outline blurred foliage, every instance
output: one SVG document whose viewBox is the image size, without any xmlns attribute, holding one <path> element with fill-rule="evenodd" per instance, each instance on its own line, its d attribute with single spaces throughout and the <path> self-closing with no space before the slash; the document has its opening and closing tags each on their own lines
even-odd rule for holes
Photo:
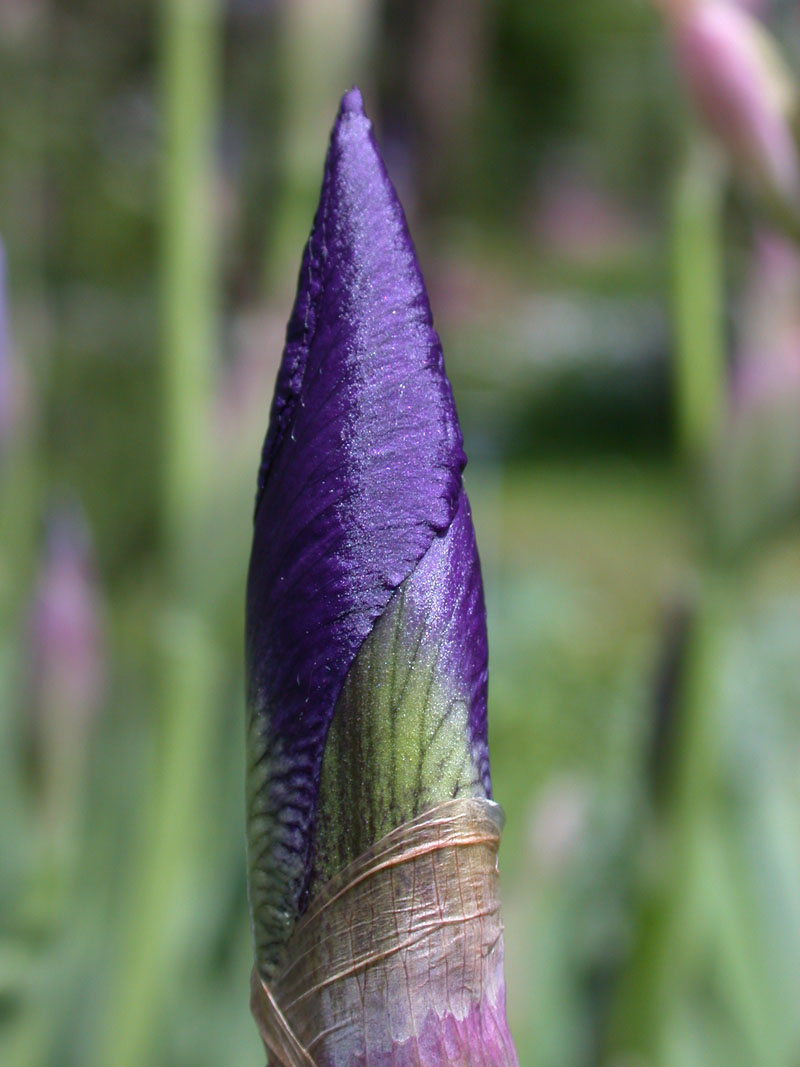
<svg viewBox="0 0 800 1067">
<path fill-rule="evenodd" d="M 692 116 L 655 12 L 636 0 L 582 0 L 577 6 L 520 0 L 196 0 L 0 0 L 0 218 L 9 286 L 0 385 L 15 402 L 0 406 L 0 1019 L 0 1063 L 21 1067 L 263 1064 L 248 1006 L 250 944 L 244 872 L 242 618 L 255 470 L 299 259 L 316 200 L 327 131 L 342 89 L 359 82 L 421 253 L 471 456 L 467 475 L 485 572 L 491 643 L 490 723 L 494 787 L 509 816 L 502 850 L 510 1020 L 523 1066 L 795 1067 L 800 1060 L 800 778 L 800 552 L 796 372 L 800 359 L 791 263 L 779 284 L 791 295 L 779 316 L 766 301 L 776 275 L 745 299 L 758 244 L 752 203 L 713 153 Z M 796 62 L 799 30 L 791 4 L 757 5 Z M 759 380 L 768 357 L 767 392 L 736 385 Z"/>
</svg>

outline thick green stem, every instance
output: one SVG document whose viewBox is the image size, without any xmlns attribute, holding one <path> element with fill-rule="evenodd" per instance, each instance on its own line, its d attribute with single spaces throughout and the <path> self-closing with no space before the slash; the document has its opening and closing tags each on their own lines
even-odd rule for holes
<svg viewBox="0 0 800 1067">
<path fill-rule="evenodd" d="M 209 506 L 209 412 L 216 340 L 214 181 L 213 146 L 216 116 L 220 8 L 218 0 L 162 0 L 164 149 L 163 248 L 163 476 L 164 580 L 168 606 L 158 628 L 157 722 L 151 787 L 143 787 L 141 835 L 131 848 L 130 895 L 101 1061 L 107 1067 L 135 1067 L 154 1062 L 152 1040 L 188 970 L 192 937 L 185 920 L 202 860 L 198 839 L 216 709 L 216 672 L 214 650 L 193 573 L 199 564 L 203 514 Z"/>
<path fill-rule="evenodd" d="M 676 184 L 672 207 L 672 272 L 675 405 L 678 441 L 683 452 L 690 458 L 703 455 L 718 429 L 726 405 L 726 371 L 724 317 L 724 288 L 722 254 L 722 211 L 723 176 L 720 162 L 707 142 L 697 139 L 692 145 Z"/>
<path fill-rule="evenodd" d="M 731 593 L 729 576 L 709 569 L 700 586 L 675 712 L 677 719 L 668 790 L 656 826 L 658 887 L 644 892 L 637 923 L 637 947 L 622 984 L 613 1038 L 614 1051 L 644 1057 L 645 1062 L 659 1065 L 680 1062 L 681 1026 L 690 1010 L 689 989 L 711 979 L 717 995 L 736 1020 L 748 1061 L 773 1067 L 786 1062 L 792 1039 L 781 1022 L 782 991 L 762 942 L 763 933 L 749 886 L 726 778 L 724 751 L 725 727 L 717 684 L 721 659 L 721 640 L 730 611 Z"/>
<path fill-rule="evenodd" d="M 179 558 L 187 540 L 196 536 L 193 529 L 206 496 L 210 454 L 208 424 L 209 402 L 213 379 L 216 332 L 216 251 L 213 146 L 216 117 L 219 0 L 163 0 L 163 96 L 165 135 L 163 218 L 164 414 L 164 455 L 163 510 L 170 564 L 181 572 Z"/>
<path fill-rule="evenodd" d="M 710 592 L 700 594 L 680 682 L 680 691 L 675 705 L 676 731 L 664 808 L 658 823 L 655 844 L 658 854 L 657 887 L 644 888 L 637 921 L 637 944 L 622 983 L 613 1039 L 614 1050 L 644 1056 L 648 1063 L 662 1064 L 680 989 L 689 969 L 700 924 L 698 878 L 712 804 L 716 765 L 715 734 L 710 716 L 713 700 L 713 665 L 717 631 L 716 596 Z"/>
</svg>

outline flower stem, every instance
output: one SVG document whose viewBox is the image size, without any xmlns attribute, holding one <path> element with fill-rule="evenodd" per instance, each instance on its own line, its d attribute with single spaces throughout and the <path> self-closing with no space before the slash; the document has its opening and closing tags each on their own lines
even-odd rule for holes
<svg viewBox="0 0 800 1067">
<path fill-rule="evenodd" d="M 672 234 L 673 238 L 672 283 L 674 340 L 674 385 L 678 443 L 683 453 L 690 458 L 701 456 L 713 438 L 723 415 L 726 399 L 726 373 L 721 242 L 722 173 L 720 163 L 709 144 L 696 137 L 677 181 L 672 206 Z"/>
<path fill-rule="evenodd" d="M 163 381 L 163 465 L 162 502 L 165 604 L 158 629 L 157 717 L 150 785 L 143 784 L 140 833 L 131 850 L 130 891 L 101 1062 L 111 1067 L 137 1067 L 153 1061 L 151 1042 L 186 973 L 192 909 L 186 908 L 201 861 L 198 830 L 215 722 L 216 664 L 196 580 L 203 514 L 208 505 L 209 413 L 216 333 L 214 205 L 212 195 L 220 5 L 218 0 L 162 0 L 162 91 L 164 130 L 162 243 Z"/>
</svg>

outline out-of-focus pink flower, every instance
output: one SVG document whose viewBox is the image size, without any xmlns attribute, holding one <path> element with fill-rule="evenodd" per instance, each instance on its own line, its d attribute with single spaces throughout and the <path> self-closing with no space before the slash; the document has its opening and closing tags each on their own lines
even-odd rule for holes
<svg viewBox="0 0 800 1067">
<path fill-rule="evenodd" d="M 87 730 L 99 707 L 105 689 L 106 671 L 102 610 L 94 569 L 89 533 L 83 514 L 74 506 L 60 507 L 50 517 L 46 532 L 44 550 L 30 616 L 29 638 L 32 673 L 31 687 L 34 745 L 46 795 L 51 802 L 57 802 L 82 763 Z"/>
<path fill-rule="evenodd" d="M 0 240 L 0 472 L 6 455 L 24 434 L 32 415 L 31 394 L 24 368 L 16 357 L 12 336 L 8 300 L 8 281 L 5 248 Z"/>
<path fill-rule="evenodd" d="M 772 41 L 758 21 L 741 6 L 728 0 L 657 0 L 672 26 L 678 65 L 694 103 L 706 123 L 719 138 L 739 167 L 785 212 L 796 218 L 800 209 L 800 161 L 791 123 L 798 102 L 795 86 Z"/>
<path fill-rule="evenodd" d="M 737 362 L 733 382 L 734 402 L 737 409 L 749 408 L 775 398 L 784 398 L 790 393 L 800 394 L 800 254 L 794 244 L 770 232 L 763 232 L 758 241 L 747 286 L 742 298 L 739 315 L 740 327 Z"/>
<path fill-rule="evenodd" d="M 776 0 L 726 0 L 731 4 L 747 12 L 765 22 L 770 17 L 770 8 L 775 6 Z"/>
<path fill-rule="evenodd" d="M 17 383 L 13 363 L 8 318 L 5 252 L 2 243 L 0 243 L 0 456 L 1 458 L 13 433 L 17 415 Z"/>
<path fill-rule="evenodd" d="M 769 232 L 760 238 L 753 257 L 751 271 L 738 310 L 738 332 L 730 414 L 711 463 L 708 499 L 711 534 L 721 551 L 739 553 L 797 511 L 800 504 L 800 254 L 793 244 Z"/>
</svg>

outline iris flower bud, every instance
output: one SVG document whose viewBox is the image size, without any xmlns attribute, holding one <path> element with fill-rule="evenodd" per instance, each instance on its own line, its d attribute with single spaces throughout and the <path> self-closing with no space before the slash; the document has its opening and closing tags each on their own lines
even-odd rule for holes
<svg viewBox="0 0 800 1067">
<path fill-rule="evenodd" d="M 499 810 L 491 800 L 487 736 L 487 640 L 482 583 L 470 512 L 461 477 L 466 458 L 440 343 L 402 209 L 380 156 L 357 88 L 343 97 L 326 160 L 320 203 L 303 259 L 261 462 L 247 593 L 248 772 L 247 783 L 249 890 L 256 958 L 253 1007 L 273 1063 L 340 1067 L 438 1064 L 511 1065 L 518 1063 L 506 1025 L 496 874 Z"/>
</svg>

